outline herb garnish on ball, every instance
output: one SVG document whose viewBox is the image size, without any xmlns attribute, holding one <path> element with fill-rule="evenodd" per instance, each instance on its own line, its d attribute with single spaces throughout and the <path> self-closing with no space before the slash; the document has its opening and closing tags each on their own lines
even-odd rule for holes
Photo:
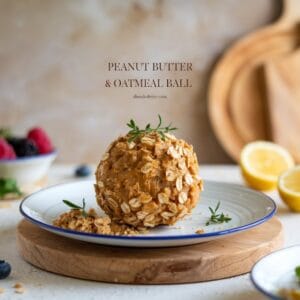
<svg viewBox="0 0 300 300">
<path fill-rule="evenodd" d="M 127 125 L 131 129 L 126 135 L 120 137 L 112 143 L 104 155 L 96 170 L 96 181 L 95 188 L 97 201 L 100 206 L 114 221 L 138 227 L 153 227 L 163 224 L 171 225 L 182 218 L 192 210 L 198 202 L 199 194 L 202 189 L 202 181 L 198 175 L 198 161 L 192 146 L 183 140 L 169 134 L 177 129 L 171 126 L 163 126 L 160 115 L 158 126 L 153 127 L 149 123 L 144 129 L 140 129 L 132 119 Z"/>
</svg>

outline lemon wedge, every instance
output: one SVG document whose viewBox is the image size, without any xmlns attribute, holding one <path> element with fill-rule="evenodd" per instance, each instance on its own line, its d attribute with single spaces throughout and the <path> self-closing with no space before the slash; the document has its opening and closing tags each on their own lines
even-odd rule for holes
<svg viewBox="0 0 300 300">
<path fill-rule="evenodd" d="M 242 150 L 240 158 L 240 165 L 243 177 L 248 185 L 253 188 L 259 190 L 271 190 L 276 188 L 279 175 L 290 168 L 294 166 L 294 161 L 292 157 L 287 150 L 280 146 L 274 143 L 262 141 L 258 141 L 247 144 Z"/>
<path fill-rule="evenodd" d="M 293 211 L 300 212 L 300 166 L 297 166 L 285 172 L 279 177 L 278 184 L 278 190 L 280 195 L 283 200 Z"/>
</svg>

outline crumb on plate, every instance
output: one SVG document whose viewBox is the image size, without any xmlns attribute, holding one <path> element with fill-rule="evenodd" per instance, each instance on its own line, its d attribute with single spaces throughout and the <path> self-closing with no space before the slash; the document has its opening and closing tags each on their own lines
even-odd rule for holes
<svg viewBox="0 0 300 300">
<path fill-rule="evenodd" d="M 123 224 L 118 224 L 112 221 L 110 217 L 106 216 L 98 216 L 94 209 L 89 210 L 86 217 L 81 214 L 83 213 L 79 210 L 73 209 L 68 212 L 61 214 L 58 218 L 54 220 L 53 225 L 66 229 L 68 229 L 92 233 L 114 235 L 135 235 L 146 232 L 144 228 L 134 228 L 131 226 Z"/>
<path fill-rule="evenodd" d="M 296 300 L 300 298 L 300 290 L 296 289 L 289 289 L 283 288 L 279 290 L 279 295 L 284 298 L 282 299 L 291 300 Z"/>
</svg>

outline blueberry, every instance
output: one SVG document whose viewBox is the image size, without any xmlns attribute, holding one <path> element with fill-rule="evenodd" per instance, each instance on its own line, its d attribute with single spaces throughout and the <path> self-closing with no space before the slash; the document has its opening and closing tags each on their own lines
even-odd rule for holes
<svg viewBox="0 0 300 300">
<path fill-rule="evenodd" d="M 9 263 L 5 262 L 4 260 L 0 260 L 0 280 L 3 279 L 7 278 L 9 275 L 11 271 L 11 267 Z"/>
<path fill-rule="evenodd" d="M 87 165 L 81 165 L 77 167 L 75 171 L 75 176 L 80 177 L 86 177 L 90 175 L 91 175 L 92 172 L 91 168 Z"/>
</svg>

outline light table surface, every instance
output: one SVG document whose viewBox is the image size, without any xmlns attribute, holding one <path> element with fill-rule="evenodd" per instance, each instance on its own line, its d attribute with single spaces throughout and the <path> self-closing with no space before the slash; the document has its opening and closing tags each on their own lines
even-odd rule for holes
<svg viewBox="0 0 300 300">
<path fill-rule="evenodd" d="M 0 295 L 0 300 L 9 299 L 52 299 L 66 299 L 79 300 L 88 299 L 107 300 L 111 299 L 134 300 L 160 299 L 167 300 L 211 299 L 234 300 L 260 300 L 266 298 L 254 289 L 250 281 L 248 274 L 228 279 L 200 283 L 173 285 L 135 285 L 113 284 L 85 281 L 61 276 L 46 272 L 38 269 L 25 262 L 18 253 L 16 246 L 16 228 L 18 223 L 22 218 L 18 209 L 20 201 L 0 201 L 0 259 L 6 259 L 12 266 L 12 272 L 9 278 L 0 281 L 0 288 L 4 288 L 5 292 Z M 281 201 L 277 192 L 271 192 L 270 195 L 278 205 L 277 215 L 284 225 L 285 246 L 300 244 L 300 233 L 299 228 L 300 214 L 291 213 Z M 205 179 L 243 184 L 238 166 L 228 165 L 209 165 L 200 167 L 201 177 Z M 49 185 L 76 180 L 73 176 L 74 166 L 70 165 L 54 165 L 49 174 Z M 26 291 L 22 294 L 16 294 L 12 287 L 17 281 L 24 284 Z"/>
</svg>

